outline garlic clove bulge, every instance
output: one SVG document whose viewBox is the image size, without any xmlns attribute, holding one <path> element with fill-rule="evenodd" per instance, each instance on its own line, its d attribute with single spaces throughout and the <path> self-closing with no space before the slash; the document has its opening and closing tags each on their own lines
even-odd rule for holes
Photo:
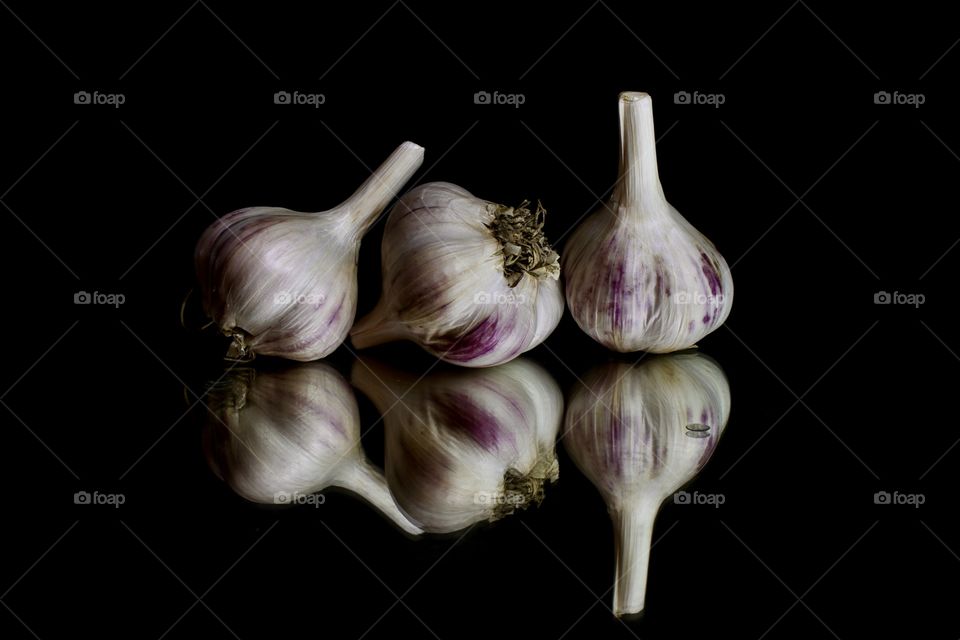
<svg viewBox="0 0 960 640">
<path fill-rule="evenodd" d="M 257 207 L 238 210 L 217 220 L 202 234 L 195 251 L 196 272 L 202 290 L 204 310 L 233 341 L 227 357 L 244 358 L 257 354 L 278 356 L 301 361 L 316 360 L 329 354 L 343 342 L 355 317 L 357 295 L 356 266 L 360 239 L 423 161 L 423 148 L 409 141 L 397 148 L 348 200 L 327 212 L 303 213 L 275 207 Z"/>
<path fill-rule="evenodd" d="M 313 362 L 275 371 L 237 370 L 211 394 L 208 403 L 209 417 L 204 433 L 204 444 L 208 462 L 215 473 L 243 498 L 262 504 L 288 504 L 314 501 L 316 493 L 328 487 L 341 487 L 359 496 L 406 533 L 416 535 L 423 532 L 399 511 L 388 489 L 384 476 L 364 455 L 361 448 L 359 412 L 352 389 L 337 371 L 325 363 Z"/>
<path fill-rule="evenodd" d="M 364 348 L 396 340 L 411 340 L 439 359 L 463 366 L 484 367 L 505 363 L 542 342 L 558 324 L 565 307 L 559 281 L 559 256 L 549 245 L 543 232 L 545 211 L 540 207 L 506 207 L 477 198 L 459 186 L 447 183 L 427 183 L 406 193 L 390 212 L 381 247 L 382 257 L 383 293 L 373 312 L 358 321 L 351 331 L 353 346 Z"/>
<path fill-rule="evenodd" d="M 555 381 L 539 366 L 523 358 L 499 366 L 476 370 L 435 371 L 421 378 L 365 358 L 356 361 L 350 379 L 368 397 L 383 415 L 386 443 L 386 479 L 401 511 L 428 533 L 453 533 L 480 521 L 493 521 L 542 500 L 545 484 L 557 480 L 559 472 L 554 443 L 563 413 L 563 397 Z"/>
<path fill-rule="evenodd" d="M 729 418 L 730 406 L 729 385 L 720 367 L 701 353 L 683 353 L 650 358 L 636 365 L 617 363 L 602 365 L 589 372 L 571 395 L 565 417 L 564 446 L 577 466 L 598 490 L 606 502 L 614 527 L 616 562 L 613 612 L 618 616 L 640 612 L 644 607 L 649 556 L 655 518 L 662 502 L 694 477 L 704 466 L 713 452 Z"/>
<path fill-rule="evenodd" d="M 564 247 L 565 296 L 572 315 L 583 331 L 608 348 L 620 352 L 645 351 L 663 353 L 686 349 L 719 327 L 727 318 L 733 302 L 733 283 L 729 267 L 712 242 L 700 233 L 666 201 L 658 176 L 652 100 L 646 93 L 628 92 L 620 95 L 621 156 L 619 180 L 609 202 L 588 217 L 571 236 Z"/>
</svg>

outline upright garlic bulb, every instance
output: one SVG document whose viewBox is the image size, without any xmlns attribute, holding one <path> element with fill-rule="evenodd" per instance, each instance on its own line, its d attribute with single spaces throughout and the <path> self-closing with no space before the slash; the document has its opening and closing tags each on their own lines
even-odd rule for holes
<svg viewBox="0 0 960 640">
<path fill-rule="evenodd" d="M 591 371 L 570 397 L 565 420 L 564 445 L 571 458 L 603 496 L 614 524 L 616 563 L 614 611 L 617 616 L 641 612 L 644 606 L 647 572 L 654 521 L 661 503 L 695 476 L 709 459 L 728 420 L 730 408 L 729 385 L 720 367 L 701 353 L 655 357 L 636 365 L 617 363 L 602 365 Z"/>
<path fill-rule="evenodd" d="M 351 329 L 352 342 L 358 349 L 396 340 L 411 340 L 441 359 L 464 366 L 481 367 L 505 363 L 542 342 L 559 323 L 564 305 L 558 279 L 560 270 L 557 253 L 550 248 L 543 233 L 544 211 L 538 206 L 534 212 L 522 205 L 516 209 L 478 199 L 460 187 L 447 183 L 427 183 L 407 192 L 391 210 L 382 241 L 383 294 L 376 308 Z"/>
<path fill-rule="evenodd" d="M 357 295 L 356 264 L 361 237 L 422 163 L 424 149 L 408 141 L 395 150 L 347 201 L 331 210 L 318 213 L 302 213 L 275 207 L 257 207 L 238 210 L 217 220 L 202 234 L 195 251 L 196 270 L 202 291 L 204 309 L 225 334 L 234 338 L 228 357 L 243 357 L 257 353 L 304 361 L 315 360 L 329 354 L 343 342 L 355 317 Z"/>
<path fill-rule="evenodd" d="M 385 458 L 388 484 L 401 510 L 426 532 L 445 533 L 457 531 L 482 520 L 492 521 L 542 500 L 544 482 L 557 480 L 559 470 L 554 445 L 563 410 L 563 397 L 555 381 L 539 366 L 523 358 L 484 370 L 436 371 L 421 379 L 363 358 L 354 364 L 351 376 L 353 384 L 369 397 L 383 416 L 386 438 Z"/>
<path fill-rule="evenodd" d="M 208 405 L 211 413 L 205 428 L 204 439 L 208 462 L 216 474 L 241 496 L 253 502 L 269 504 L 290 504 L 309 501 L 315 493 L 332 486 L 344 488 L 358 495 L 404 531 L 413 535 L 421 533 L 398 509 L 389 491 L 383 474 L 366 459 L 361 449 L 359 412 L 353 392 L 341 375 L 325 363 L 316 362 L 294 366 L 280 371 L 240 370 L 211 395 Z"/>
<path fill-rule="evenodd" d="M 620 179 L 609 202 L 585 220 L 571 236 L 565 247 L 566 300 L 575 320 L 586 333 L 607 348 L 621 352 L 645 351 L 661 353 L 689 348 L 724 322 L 732 306 L 733 284 L 728 265 L 712 243 L 681 216 L 664 198 L 658 175 L 651 97 L 644 93 L 628 92 L 619 97 L 621 134 Z"/>
</svg>

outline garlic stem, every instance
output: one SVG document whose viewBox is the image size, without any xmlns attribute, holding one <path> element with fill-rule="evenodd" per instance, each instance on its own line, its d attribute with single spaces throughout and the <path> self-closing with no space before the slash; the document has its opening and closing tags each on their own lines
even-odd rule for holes
<svg viewBox="0 0 960 640">
<path fill-rule="evenodd" d="M 406 340 L 407 334 L 403 325 L 395 320 L 389 318 L 381 300 L 373 310 L 356 322 L 350 332 L 350 338 L 353 346 L 358 349 L 363 349 L 378 345 L 400 340 Z"/>
<path fill-rule="evenodd" d="M 654 500 L 642 500 L 635 503 L 625 505 L 611 513 L 614 528 L 616 563 L 616 577 L 614 587 L 614 612 L 616 616 L 639 613 L 644 609 L 645 595 L 654 522 L 659 508 L 659 502 Z"/>
<path fill-rule="evenodd" d="M 656 137 L 652 109 L 652 98 L 645 92 L 623 92 L 619 98 L 621 146 L 619 177 L 614 198 L 619 205 L 618 215 L 625 213 L 629 215 L 641 214 L 648 206 L 654 206 L 665 200 L 658 174 L 656 151 Z"/>
<path fill-rule="evenodd" d="M 365 459 L 341 466 L 332 484 L 355 493 L 369 503 L 406 533 L 413 535 L 419 535 L 424 532 L 408 519 L 399 509 L 390 493 L 384 474 Z"/>
<path fill-rule="evenodd" d="M 350 384 L 368 398 L 382 416 L 392 411 L 403 412 L 411 412 L 410 408 L 405 402 L 397 402 L 419 382 L 422 376 L 413 374 L 407 371 L 393 368 L 388 369 L 377 361 L 359 355 L 354 361 L 350 371 L 349 380 Z"/>
<path fill-rule="evenodd" d="M 352 237 L 361 238 L 379 215 L 396 196 L 422 163 L 424 152 L 423 147 L 408 141 L 399 146 L 340 207 L 348 213 L 343 227 Z"/>
</svg>

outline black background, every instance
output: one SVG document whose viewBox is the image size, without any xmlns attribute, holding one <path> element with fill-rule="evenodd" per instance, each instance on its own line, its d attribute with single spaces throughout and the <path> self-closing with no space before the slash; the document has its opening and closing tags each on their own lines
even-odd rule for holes
<svg viewBox="0 0 960 640">
<path fill-rule="evenodd" d="M 870 3 L 781 2 L 758 8 L 692 3 L 485 3 L 441 7 L 420 3 L 229 3 L 44 4 L 9 1 L 0 10 L 0 53 L 4 74 L 0 223 L 5 241 L 3 409 L 5 503 L 0 622 L 1 637 L 289 637 L 296 633 L 334 637 L 486 637 L 530 630 L 537 637 L 690 637 L 704 631 L 741 638 L 958 637 L 960 623 L 951 615 L 960 563 L 952 473 L 958 458 L 953 382 L 960 368 L 954 307 L 958 228 L 954 183 L 960 166 L 955 87 L 960 55 L 957 26 L 943 6 L 919 3 L 883 10 Z M 644 618 L 620 623 L 609 613 L 613 539 L 603 501 L 561 450 L 561 478 L 540 508 L 454 538 L 407 540 L 354 498 L 330 493 L 322 509 L 256 507 L 234 495 L 207 469 L 199 442 L 206 411 L 193 401 L 222 370 L 223 338 L 180 328 L 180 303 L 193 284 L 192 245 L 214 216 L 258 203 L 317 211 L 338 204 L 404 139 L 426 147 L 425 165 L 412 182 L 450 180 L 493 202 L 544 201 L 550 238 L 559 238 L 613 186 L 617 165 L 617 93 L 646 90 L 654 99 L 661 178 L 668 200 L 716 244 L 733 267 L 737 299 L 726 325 L 700 343 L 730 376 L 734 412 L 714 457 L 691 487 L 726 496 L 722 507 L 666 504 L 658 517 Z M 565 318 L 546 344 L 531 353 L 568 390 L 593 365 L 611 357 Z M 360 258 L 360 312 L 377 300 L 381 222 L 364 240 Z M 76 290 L 124 293 L 121 309 L 72 304 Z M 72 504 L 74 491 L 123 492 L 122 508 Z M 273 104 L 278 90 L 324 93 L 321 108 Z M 123 93 L 121 108 L 72 103 L 77 90 Z M 523 93 L 522 107 L 473 104 L 479 90 Z M 925 294 L 922 307 L 873 304 L 880 290 Z M 876 491 L 924 494 L 922 507 L 873 504 Z M 722 107 L 674 104 L 677 91 L 724 94 Z M 923 106 L 874 104 L 877 91 L 922 93 Z M 382 464 L 382 425 L 363 437 L 368 454 Z M 412 345 L 377 350 L 384 357 L 423 362 Z M 330 360 L 346 373 L 352 357 L 343 347 Z M 359 398 L 366 425 L 377 419 L 369 401 Z"/>
</svg>

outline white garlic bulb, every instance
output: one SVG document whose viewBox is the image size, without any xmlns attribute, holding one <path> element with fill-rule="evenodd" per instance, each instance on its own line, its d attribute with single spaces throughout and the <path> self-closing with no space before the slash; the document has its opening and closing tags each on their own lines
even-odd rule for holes
<svg viewBox="0 0 960 640">
<path fill-rule="evenodd" d="M 317 501 L 317 492 L 329 487 L 339 487 L 355 493 L 404 531 L 414 535 L 421 533 L 398 509 L 389 491 L 383 474 L 367 460 L 361 449 L 359 412 L 352 389 L 337 371 L 325 363 L 313 362 L 274 371 L 239 370 L 211 394 L 208 405 L 212 414 L 205 427 L 204 440 L 208 463 L 217 475 L 242 497 L 253 502 L 268 504 L 293 504 Z"/>
<path fill-rule="evenodd" d="M 556 383 L 541 367 L 524 359 L 481 370 L 434 371 L 422 379 L 363 358 L 354 363 L 351 380 L 369 398 L 383 415 L 386 438 L 386 475 L 390 489 L 402 511 L 426 532 L 443 533 L 455 532 L 477 522 L 494 520 L 542 500 L 544 483 L 557 480 L 559 472 L 554 445 L 563 410 L 563 397 Z"/>
<path fill-rule="evenodd" d="M 423 148 L 408 141 L 397 148 L 348 200 L 331 210 L 318 213 L 303 213 L 275 207 L 257 207 L 238 210 L 217 220 L 202 234 L 195 251 L 196 272 L 202 289 L 204 310 L 233 341 L 227 357 L 247 357 L 257 354 L 278 356 L 301 361 L 315 360 L 329 354 L 343 342 L 355 317 L 357 294 L 356 266 L 360 239 L 423 161 Z"/>
<path fill-rule="evenodd" d="M 407 192 L 391 210 L 382 241 L 383 292 L 377 307 L 350 330 L 353 345 L 362 348 L 396 340 L 411 340 L 438 358 L 463 366 L 480 367 L 502 364 L 541 343 L 559 323 L 565 305 L 558 280 L 560 270 L 557 253 L 550 248 L 543 233 L 544 211 L 539 206 L 533 212 L 524 205 L 514 208 L 487 202 L 450 183 L 427 183 Z"/>
<path fill-rule="evenodd" d="M 701 353 L 686 353 L 651 358 L 636 365 L 617 363 L 602 365 L 591 371 L 571 395 L 565 419 L 564 446 L 575 463 L 603 496 L 614 524 L 616 563 L 614 595 L 614 612 L 617 616 L 641 612 L 644 606 L 647 572 L 654 522 L 661 503 L 695 476 L 709 459 L 729 418 L 730 394 L 728 382 L 719 366 Z"/>
<path fill-rule="evenodd" d="M 730 269 L 716 248 L 666 201 L 659 181 L 651 97 L 644 93 L 628 92 L 619 97 L 621 134 L 620 179 L 609 202 L 585 220 L 570 237 L 564 248 L 564 267 L 567 303 L 575 320 L 586 333 L 609 349 L 621 352 L 645 351 L 663 353 L 688 348 L 724 323 L 732 306 L 733 284 Z"/>
</svg>

